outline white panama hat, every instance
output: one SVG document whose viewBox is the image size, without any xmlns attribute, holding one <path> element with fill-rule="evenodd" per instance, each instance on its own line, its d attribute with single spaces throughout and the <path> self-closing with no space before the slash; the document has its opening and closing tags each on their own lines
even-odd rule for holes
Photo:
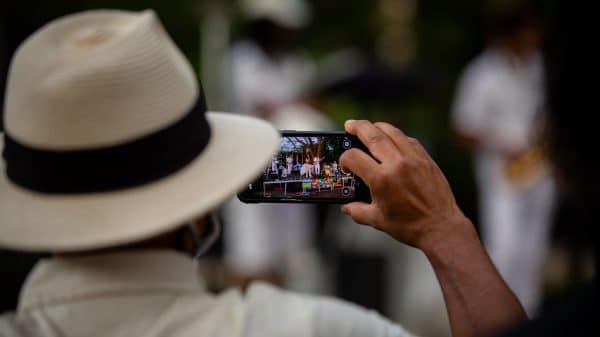
<svg viewBox="0 0 600 337">
<path fill-rule="evenodd" d="M 167 34 L 153 11 L 131 12 L 112 10 L 96 10 L 67 16 L 47 24 L 26 40 L 18 49 L 11 63 L 5 99 L 5 135 L 0 144 L 4 160 L 0 160 L 0 247 L 26 251 L 71 251 L 97 249 L 142 240 L 172 229 L 213 209 L 258 175 L 276 151 L 279 144 L 279 133 L 265 121 L 223 113 L 206 112 L 203 95 L 192 68 Z"/>
</svg>

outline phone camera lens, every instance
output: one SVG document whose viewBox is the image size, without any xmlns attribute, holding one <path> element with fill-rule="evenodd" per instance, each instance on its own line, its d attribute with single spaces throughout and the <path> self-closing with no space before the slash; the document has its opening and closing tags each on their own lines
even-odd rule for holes
<svg viewBox="0 0 600 337">
<path fill-rule="evenodd" d="M 344 139 L 342 144 L 343 148 L 347 150 L 351 148 L 352 146 L 352 144 L 350 140 L 348 139 Z"/>
</svg>

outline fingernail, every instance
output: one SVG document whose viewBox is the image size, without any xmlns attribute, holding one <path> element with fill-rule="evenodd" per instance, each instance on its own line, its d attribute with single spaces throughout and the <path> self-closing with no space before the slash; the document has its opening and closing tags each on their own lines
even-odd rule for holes
<svg viewBox="0 0 600 337">
<path fill-rule="evenodd" d="M 346 206 L 341 206 L 341 209 L 342 213 L 347 214 L 349 214 Z"/>
<path fill-rule="evenodd" d="M 350 119 L 345 122 L 345 126 L 347 127 L 354 122 L 356 121 L 352 119 Z"/>
</svg>

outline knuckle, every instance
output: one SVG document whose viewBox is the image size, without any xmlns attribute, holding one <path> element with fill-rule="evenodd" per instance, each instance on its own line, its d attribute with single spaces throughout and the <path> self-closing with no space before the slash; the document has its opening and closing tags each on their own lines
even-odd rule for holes
<svg viewBox="0 0 600 337">
<path fill-rule="evenodd" d="M 426 160 L 425 167 L 430 170 L 435 171 L 437 171 L 439 168 L 437 164 L 434 161 L 430 160 Z"/>
<path fill-rule="evenodd" d="M 421 145 L 418 139 L 410 137 L 408 137 L 408 142 L 412 145 L 418 147 L 422 146 Z"/>
<path fill-rule="evenodd" d="M 394 128 L 394 126 L 386 122 L 377 122 L 373 124 L 377 127 L 384 128 Z"/>
<path fill-rule="evenodd" d="M 424 162 L 422 159 L 410 159 L 412 160 L 407 160 L 405 165 L 405 169 L 410 170 L 415 170 L 421 167 Z"/>
<path fill-rule="evenodd" d="M 394 172 L 404 172 L 407 168 L 408 162 L 406 159 L 402 158 L 398 158 L 392 162 L 391 166 Z"/>
<path fill-rule="evenodd" d="M 419 157 L 414 160 L 415 166 L 419 167 L 426 168 L 430 167 L 430 165 L 429 161 L 424 158 L 420 157 Z"/>
<path fill-rule="evenodd" d="M 395 174 L 399 174 L 406 175 L 419 169 L 423 167 L 423 161 L 418 159 L 410 158 L 402 158 L 395 161 L 392 165 L 392 172 Z"/>
<path fill-rule="evenodd" d="M 369 144 L 376 144 L 382 142 L 384 139 L 385 138 L 383 134 L 379 133 L 372 133 L 367 136 L 366 142 Z"/>
</svg>

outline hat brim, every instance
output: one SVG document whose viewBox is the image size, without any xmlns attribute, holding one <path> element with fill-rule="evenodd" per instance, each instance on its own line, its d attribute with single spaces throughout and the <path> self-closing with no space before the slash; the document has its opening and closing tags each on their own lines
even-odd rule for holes
<svg viewBox="0 0 600 337">
<path fill-rule="evenodd" d="M 260 173 L 278 148 L 280 135 L 269 123 L 257 119 L 224 113 L 208 112 L 207 118 L 212 129 L 211 140 L 203 152 L 191 163 L 178 172 L 160 180 L 133 188 L 101 193 L 60 195 L 37 193 L 17 186 L 8 180 L 5 174 L 4 162 L 0 161 L 0 239 L 0 247 L 24 251 L 74 251 L 98 249 L 142 240 L 176 228 L 182 224 L 208 212 L 236 193 Z M 3 149 L 3 142 L 0 138 L 0 149 Z"/>
</svg>

